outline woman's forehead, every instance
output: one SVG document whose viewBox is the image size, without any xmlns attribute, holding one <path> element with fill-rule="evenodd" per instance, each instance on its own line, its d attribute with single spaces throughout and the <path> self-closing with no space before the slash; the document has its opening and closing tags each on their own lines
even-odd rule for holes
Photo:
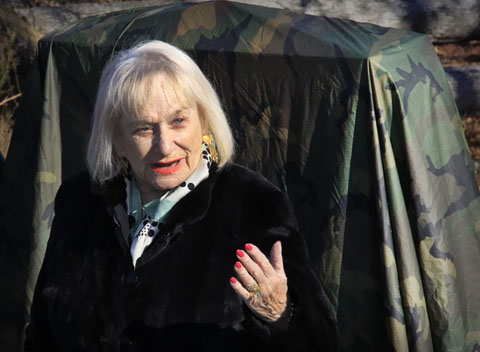
<svg viewBox="0 0 480 352">
<path fill-rule="evenodd" d="M 125 116 L 129 120 L 134 120 L 141 119 L 155 112 L 162 111 L 172 114 L 178 111 L 190 110 L 196 107 L 195 102 L 187 97 L 186 90 L 175 80 L 167 77 L 163 73 L 144 80 L 144 81 L 137 85 L 137 89 L 133 89 L 128 95 L 130 95 L 129 111 Z"/>
<path fill-rule="evenodd" d="M 153 78 L 151 82 L 149 87 L 149 91 L 145 103 L 147 108 L 150 104 L 155 104 L 161 103 L 178 108 L 192 108 L 191 99 L 188 99 L 184 88 L 178 83 L 171 79 L 158 79 Z"/>
</svg>

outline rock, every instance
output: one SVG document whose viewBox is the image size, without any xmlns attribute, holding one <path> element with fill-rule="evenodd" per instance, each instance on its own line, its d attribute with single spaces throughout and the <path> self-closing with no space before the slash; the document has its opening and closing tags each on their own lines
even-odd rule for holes
<svg viewBox="0 0 480 352">
<path fill-rule="evenodd" d="M 459 0 L 455 1 L 447 0 L 383 0 L 369 1 L 347 0 L 340 1 L 334 0 L 305 0 L 305 13 L 350 19 L 355 21 L 371 23 L 386 27 L 411 30 L 429 35 L 433 42 L 452 41 L 474 37 L 478 37 L 480 33 L 480 2 L 476 0 Z"/>
<path fill-rule="evenodd" d="M 43 6 L 27 8 L 14 8 L 15 12 L 26 18 L 29 23 L 34 26 L 36 30 L 44 34 L 48 33 L 56 29 L 73 23 L 83 18 L 90 16 L 106 13 L 120 11 L 135 8 L 154 6 L 162 5 L 175 2 L 174 0 L 159 0 L 157 1 L 137 1 L 90 3 L 69 4 L 60 6 L 49 7 Z"/>
<path fill-rule="evenodd" d="M 344 0 L 275 0 L 271 1 L 259 0 L 238 0 L 241 2 L 279 8 L 283 8 L 314 15 L 321 15 L 371 23 L 386 27 L 411 30 L 428 34 L 434 42 L 449 41 L 475 37 L 480 35 L 480 2 L 476 0 L 459 0 L 455 1 L 447 0 L 378 0 L 374 1 Z M 96 3 L 70 4 L 62 6 L 50 7 L 16 8 L 15 11 L 25 17 L 40 33 L 46 33 L 84 17 L 104 13 L 123 10 L 131 8 L 161 5 L 176 2 L 172 0 L 165 0 L 155 1 L 147 0 L 143 1 Z"/>
</svg>

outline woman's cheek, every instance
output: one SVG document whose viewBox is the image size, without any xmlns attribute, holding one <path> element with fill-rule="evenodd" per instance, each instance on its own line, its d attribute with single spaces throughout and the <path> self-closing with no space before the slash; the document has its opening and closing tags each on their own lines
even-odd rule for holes
<svg viewBox="0 0 480 352">
<path fill-rule="evenodd" d="M 134 143 L 132 144 L 132 148 L 135 152 L 136 155 L 140 157 L 144 156 L 148 153 L 152 146 L 152 143 L 147 140 L 138 138 L 139 139 L 134 140 Z"/>
</svg>

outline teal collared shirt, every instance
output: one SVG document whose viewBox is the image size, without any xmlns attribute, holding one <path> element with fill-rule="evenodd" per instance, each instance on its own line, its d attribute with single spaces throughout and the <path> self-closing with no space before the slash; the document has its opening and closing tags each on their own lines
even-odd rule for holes
<svg viewBox="0 0 480 352">
<path fill-rule="evenodd" d="M 134 177 L 133 176 L 130 185 L 130 194 L 129 215 L 133 216 L 135 220 L 135 224 L 130 231 L 131 238 L 133 239 L 143 218 L 147 215 L 154 221 L 161 222 L 165 219 L 169 211 L 176 203 L 165 198 L 171 191 L 167 192 L 159 198 L 153 200 L 143 205 L 141 202 L 141 196 Z"/>
</svg>

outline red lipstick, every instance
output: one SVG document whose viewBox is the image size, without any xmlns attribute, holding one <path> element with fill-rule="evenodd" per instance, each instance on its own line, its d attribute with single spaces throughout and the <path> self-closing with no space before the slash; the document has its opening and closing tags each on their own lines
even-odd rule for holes
<svg viewBox="0 0 480 352">
<path fill-rule="evenodd" d="M 152 167 L 153 171 L 159 174 L 171 174 L 177 171 L 181 166 L 183 162 L 183 158 L 178 158 L 180 159 L 169 161 L 171 162 L 157 162 L 152 164 Z"/>
</svg>

